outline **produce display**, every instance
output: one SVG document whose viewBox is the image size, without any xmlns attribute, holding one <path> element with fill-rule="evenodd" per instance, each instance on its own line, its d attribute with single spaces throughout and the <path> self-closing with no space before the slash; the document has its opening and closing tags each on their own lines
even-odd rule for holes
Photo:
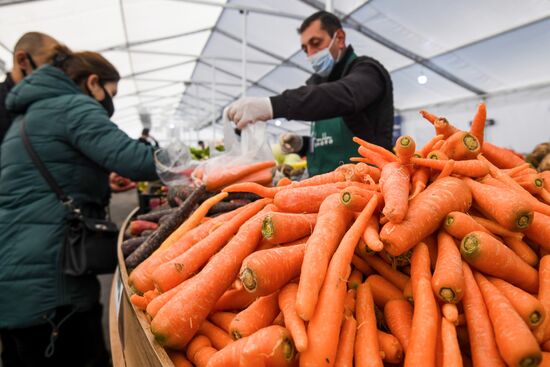
<svg viewBox="0 0 550 367">
<path fill-rule="evenodd" d="M 331 172 L 299 181 L 283 180 L 271 188 L 245 178 L 271 170 L 276 163 L 267 161 L 219 171 L 204 178 L 203 184 L 179 196 L 177 205 L 138 216 L 128 230 L 134 236 L 122 243 L 134 306 L 149 317 L 151 333 L 177 366 L 221 367 L 240 366 L 448 366 L 550 366 L 550 239 L 550 177 L 538 172 L 514 153 L 484 141 L 485 105 L 480 103 L 469 132 L 459 130 L 444 118 L 422 111 L 422 115 L 435 127 L 435 136 L 419 150 L 410 135 L 398 138 L 393 153 L 355 137 L 359 155 Z M 223 204 L 228 209 L 216 211 Z M 234 201 L 243 205 L 228 206 Z"/>
</svg>

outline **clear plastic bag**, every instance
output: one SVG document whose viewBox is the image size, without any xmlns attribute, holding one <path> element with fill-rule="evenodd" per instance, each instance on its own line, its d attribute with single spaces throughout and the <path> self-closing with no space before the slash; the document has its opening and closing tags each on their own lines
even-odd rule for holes
<svg viewBox="0 0 550 367">
<path fill-rule="evenodd" d="M 199 164 L 199 162 L 192 159 L 189 149 L 184 143 L 174 141 L 165 148 L 159 149 L 155 151 L 154 156 L 155 164 L 157 173 L 161 181 L 168 186 L 185 185 L 193 184 L 192 173 Z"/>
</svg>

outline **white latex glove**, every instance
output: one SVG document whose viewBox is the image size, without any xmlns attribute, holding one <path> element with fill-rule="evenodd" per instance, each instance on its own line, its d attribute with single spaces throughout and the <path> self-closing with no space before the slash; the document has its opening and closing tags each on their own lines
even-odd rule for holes
<svg viewBox="0 0 550 367">
<path fill-rule="evenodd" d="M 273 113 L 271 103 L 269 97 L 245 97 L 236 101 L 229 106 L 227 110 L 227 115 L 230 121 L 234 122 L 238 128 L 242 130 L 244 128 L 249 124 L 259 121 L 266 121 L 272 119 Z"/>
</svg>

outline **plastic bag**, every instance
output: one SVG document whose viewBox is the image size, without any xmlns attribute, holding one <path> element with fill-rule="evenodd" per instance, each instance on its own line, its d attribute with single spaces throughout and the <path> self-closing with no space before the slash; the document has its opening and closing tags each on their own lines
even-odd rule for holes
<svg viewBox="0 0 550 367">
<path fill-rule="evenodd" d="M 192 159 L 189 149 L 185 144 L 178 142 L 173 142 L 165 148 L 157 149 L 154 154 L 155 165 L 157 173 L 160 179 L 164 184 L 169 186 L 184 185 L 188 185 L 192 184 L 193 180 L 191 176 L 196 167 L 200 164 L 198 161 Z"/>
</svg>

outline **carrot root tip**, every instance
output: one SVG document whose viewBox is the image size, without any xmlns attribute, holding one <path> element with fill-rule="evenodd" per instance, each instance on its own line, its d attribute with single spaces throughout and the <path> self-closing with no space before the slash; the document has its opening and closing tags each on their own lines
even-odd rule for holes
<svg viewBox="0 0 550 367">
<path fill-rule="evenodd" d="M 468 150 L 473 151 L 477 150 L 479 147 L 479 140 L 474 136 L 470 134 L 466 134 L 463 139 L 463 141 L 465 145 Z"/>
<path fill-rule="evenodd" d="M 446 302 L 451 303 L 455 301 L 455 297 L 456 297 L 455 293 L 452 289 L 448 288 L 441 288 L 439 292 L 439 296 Z"/>
<path fill-rule="evenodd" d="M 404 147 L 408 147 L 410 145 L 411 141 L 411 139 L 410 138 L 405 136 L 400 139 L 399 144 Z"/>
<path fill-rule="evenodd" d="M 449 215 L 445 218 L 444 226 L 445 225 L 446 227 L 450 226 L 454 223 L 455 219 L 453 216 Z"/>
<path fill-rule="evenodd" d="M 527 213 L 525 213 L 520 215 L 517 219 L 516 224 L 519 229 L 524 230 L 522 229 L 527 229 L 531 223 L 533 219 L 533 213 L 531 212 Z"/>
<path fill-rule="evenodd" d="M 249 268 L 244 268 L 239 277 L 243 285 L 247 291 L 252 292 L 257 289 L 257 283 L 255 275 L 253 271 Z"/>
<path fill-rule="evenodd" d="M 234 340 L 238 340 L 238 339 L 242 338 L 242 336 L 237 330 L 233 330 L 232 329 L 231 334 Z"/>
<path fill-rule="evenodd" d="M 535 326 L 539 324 L 542 320 L 541 314 L 538 311 L 532 312 L 529 317 L 529 321 L 532 326 Z"/>
<path fill-rule="evenodd" d="M 439 156 L 437 152 L 433 152 L 429 153 L 429 154 L 427 158 L 430 159 L 438 160 L 439 158 Z"/>
<path fill-rule="evenodd" d="M 268 239 L 272 237 L 273 237 L 275 230 L 274 232 L 274 227 L 272 219 L 270 215 L 266 216 L 262 223 L 262 229 L 261 231 L 264 238 Z"/>
<path fill-rule="evenodd" d="M 283 353 L 286 360 L 291 360 L 295 358 L 296 354 L 296 349 L 293 342 L 290 338 L 285 338 L 283 342 Z"/>
<path fill-rule="evenodd" d="M 479 251 L 479 241 L 478 237 L 474 234 L 469 234 L 464 237 L 461 244 L 461 252 L 464 256 L 468 257 L 472 257 L 476 255 Z"/>
<path fill-rule="evenodd" d="M 534 182 L 535 184 L 535 186 L 539 187 L 543 187 L 544 183 L 543 179 L 537 178 L 536 178 Z"/>
<path fill-rule="evenodd" d="M 522 367 L 532 367 L 537 366 L 539 365 L 541 361 L 541 357 L 539 356 L 529 356 L 531 357 L 527 357 L 521 360 L 519 366 Z"/>
</svg>

